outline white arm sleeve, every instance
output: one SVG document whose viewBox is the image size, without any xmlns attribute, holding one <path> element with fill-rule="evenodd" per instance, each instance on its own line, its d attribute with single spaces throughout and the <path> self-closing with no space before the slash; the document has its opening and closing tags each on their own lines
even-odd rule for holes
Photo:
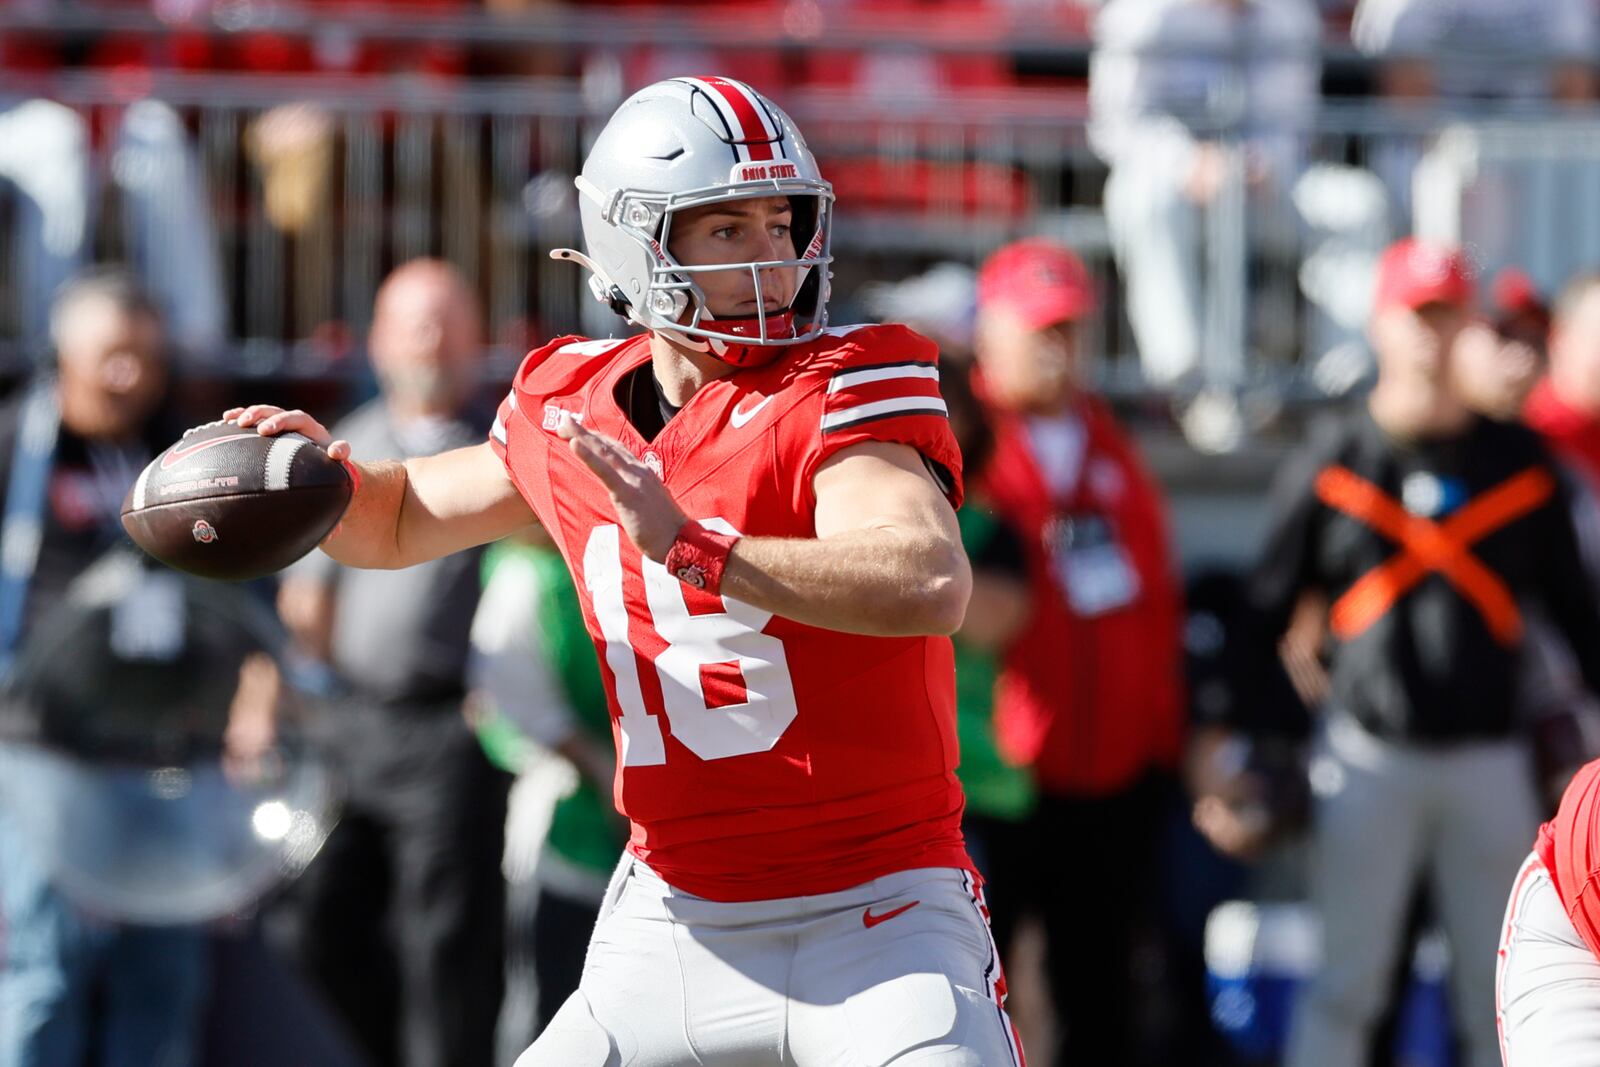
<svg viewBox="0 0 1600 1067">
<path fill-rule="evenodd" d="M 481 597 L 472 625 L 468 685 L 486 694 L 494 707 L 517 725 L 534 742 L 553 749 L 577 732 L 574 717 L 539 636 L 537 606 L 540 602 L 537 571 L 510 557 L 497 566 Z"/>
</svg>

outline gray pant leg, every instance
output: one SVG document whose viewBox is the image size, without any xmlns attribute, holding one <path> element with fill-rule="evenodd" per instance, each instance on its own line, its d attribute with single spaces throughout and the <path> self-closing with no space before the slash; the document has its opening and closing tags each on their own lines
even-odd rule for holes
<svg viewBox="0 0 1600 1067">
<path fill-rule="evenodd" d="M 1497 945 L 1505 910 L 1504 887 L 1510 885 L 1525 857 L 1539 826 L 1538 805 L 1527 753 L 1521 741 L 1479 745 L 1440 756 L 1434 780 L 1440 795 L 1438 830 L 1429 855 L 1435 897 L 1452 950 L 1451 988 L 1457 1028 L 1463 1041 L 1463 1067 L 1498 1067 L 1500 1059 L 1495 1023 L 1494 983 Z"/>
<path fill-rule="evenodd" d="M 1419 758 L 1401 747 L 1376 740 L 1342 718 L 1329 725 L 1313 763 L 1313 780 L 1318 789 L 1311 843 L 1311 902 L 1323 926 L 1324 963 L 1303 993 L 1294 1015 L 1285 1067 L 1363 1067 L 1371 1028 L 1382 1008 L 1427 830 L 1426 788 Z"/>
</svg>

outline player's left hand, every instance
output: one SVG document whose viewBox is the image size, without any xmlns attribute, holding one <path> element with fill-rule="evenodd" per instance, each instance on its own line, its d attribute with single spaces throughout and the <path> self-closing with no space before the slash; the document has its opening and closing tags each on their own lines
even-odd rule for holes
<svg viewBox="0 0 1600 1067">
<path fill-rule="evenodd" d="M 570 443 L 571 450 L 595 475 L 608 491 L 623 529 L 646 556 L 659 562 L 665 559 L 687 517 L 657 475 L 642 461 L 609 437 L 587 429 L 569 416 L 564 416 L 558 428 L 559 435 Z"/>
</svg>

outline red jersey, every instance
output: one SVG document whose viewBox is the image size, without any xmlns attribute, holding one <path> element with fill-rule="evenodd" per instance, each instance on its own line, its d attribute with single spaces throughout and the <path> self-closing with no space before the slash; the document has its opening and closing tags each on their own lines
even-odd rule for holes
<svg viewBox="0 0 1600 1067">
<path fill-rule="evenodd" d="M 1081 407 L 1071 440 L 1047 438 L 1039 424 L 1003 414 L 996 417 L 997 443 L 986 472 L 986 489 L 997 510 L 1025 536 L 1032 595 L 1030 623 L 1006 651 L 995 695 L 996 738 L 1006 759 L 1031 768 L 1044 790 L 1065 795 L 1100 795 L 1125 788 L 1154 766 L 1175 767 L 1182 744 L 1181 607 L 1159 493 L 1105 407 L 1090 399 Z M 1051 474 L 1041 457 L 1070 469 Z"/>
<path fill-rule="evenodd" d="M 1600 895 L 1595 892 L 1600 886 L 1600 797 L 1600 759 L 1587 764 L 1576 773 L 1564 792 L 1556 818 L 1540 827 L 1534 847 L 1552 880 L 1565 910 L 1584 942 L 1596 956 L 1600 958 Z"/>
<path fill-rule="evenodd" d="M 925 866 L 970 867 L 961 836 L 952 649 L 947 637 L 868 637 L 825 630 L 687 587 L 639 552 L 620 527 L 607 492 L 555 431 L 564 412 L 619 442 L 657 472 L 686 514 L 710 527 L 750 536 L 815 537 L 813 474 L 836 451 L 868 441 L 904 442 L 949 472 L 952 503 L 960 503 L 960 457 L 939 396 L 935 345 L 901 326 L 832 328 L 814 342 L 790 347 L 776 362 L 704 384 L 652 441 L 644 441 L 625 415 L 617 395 L 650 359 L 648 335 L 622 340 L 559 339 L 525 358 L 490 435 L 516 486 L 554 538 L 573 574 L 603 667 L 619 757 L 614 800 L 633 825 L 629 849 L 675 887 L 722 902 L 834 892 L 895 871 Z"/>
</svg>

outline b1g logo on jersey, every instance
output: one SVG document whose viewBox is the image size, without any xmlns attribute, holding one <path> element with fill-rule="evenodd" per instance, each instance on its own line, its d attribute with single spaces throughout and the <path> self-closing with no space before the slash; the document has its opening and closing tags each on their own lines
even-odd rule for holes
<svg viewBox="0 0 1600 1067">
<path fill-rule="evenodd" d="M 568 411 L 555 404 L 545 404 L 542 422 L 542 428 L 548 431 L 558 432 L 563 415 L 571 417 L 573 421 L 581 424 L 583 420 L 582 412 L 574 412 Z"/>
</svg>

